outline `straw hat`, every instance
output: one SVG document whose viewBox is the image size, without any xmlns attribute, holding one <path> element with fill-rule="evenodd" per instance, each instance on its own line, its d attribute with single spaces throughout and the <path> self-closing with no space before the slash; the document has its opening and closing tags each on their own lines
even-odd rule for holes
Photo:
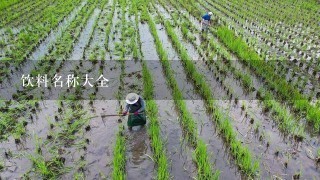
<svg viewBox="0 0 320 180">
<path fill-rule="evenodd" d="M 211 16 L 214 14 L 211 12 L 209 12 L 208 15 Z"/>
<path fill-rule="evenodd" d="M 135 104 L 139 99 L 139 95 L 135 93 L 129 93 L 126 97 L 126 103 L 131 104 Z"/>
</svg>

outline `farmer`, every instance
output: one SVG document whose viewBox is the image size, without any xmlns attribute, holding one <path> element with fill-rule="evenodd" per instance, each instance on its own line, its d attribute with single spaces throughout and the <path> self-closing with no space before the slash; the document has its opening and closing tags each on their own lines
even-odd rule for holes
<svg viewBox="0 0 320 180">
<path fill-rule="evenodd" d="M 128 120 L 127 123 L 129 130 L 133 130 L 132 129 L 133 126 L 144 125 L 146 124 L 146 116 L 144 111 L 145 109 L 145 102 L 138 94 L 134 93 L 131 93 L 126 96 L 126 102 L 127 104 L 124 112 L 123 113 L 124 116 L 129 114 Z"/>
<path fill-rule="evenodd" d="M 202 16 L 201 25 L 202 33 L 203 31 L 208 29 L 208 26 L 210 26 L 211 20 L 211 16 L 213 15 L 212 12 L 208 12 L 208 13 Z"/>
</svg>

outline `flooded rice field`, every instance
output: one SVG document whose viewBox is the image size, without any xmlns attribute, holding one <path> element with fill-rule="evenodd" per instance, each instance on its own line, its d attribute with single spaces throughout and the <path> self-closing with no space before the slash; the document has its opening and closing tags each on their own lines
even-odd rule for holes
<svg viewBox="0 0 320 180">
<path fill-rule="evenodd" d="M 222 179 L 319 179 L 320 175 L 320 78 L 319 3 L 315 1 L 289 0 L 267 2 L 249 0 L 245 2 L 233 0 L 214 1 L 210 0 L 132 0 L 60 0 L 54 1 L 34 0 L 30 1 L 14 0 L 0 2 L 0 179 L 126 179 L 130 180 L 153 179 L 197 179 L 201 180 Z M 125 112 L 130 98 L 125 97 L 131 93 L 137 93 L 141 98 L 135 103 L 142 111 Z M 206 29 L 202 29 L 201 17 L 206 14 L 211 17 L 211 25 Z M 146 124 L 131 127 L 132 119 L 146 117 Z"/>
</svg>

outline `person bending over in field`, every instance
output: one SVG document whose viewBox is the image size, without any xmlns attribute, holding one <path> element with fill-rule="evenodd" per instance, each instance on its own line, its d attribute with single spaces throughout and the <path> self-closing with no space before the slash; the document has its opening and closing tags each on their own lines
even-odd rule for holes
<svg viewBox="0 0 320 180">
<path fill-rule="evenodd" d="M 202 32 L 206 30 L 206 31 L 208 30 L 208 26 L 210 26 L 211 22 L 211 16 L 213 15 L 212 12 L 210 12 L 206 13 L 206 14 L 202 16 L 201 25 Z"/>
<path fill-rule="evenodd" d="M 125 115 L 129 115 L 127 123 L 129 130 L 132 130 L 132 127 L 142 125 L 142 126 L 146 124 L 145 106 L 145 102 L 142 98 L 142 97 L 135 93 L 131 93 L 126 96 L 126 102 L 127 104 L 124 112 L 123 113 L 124 117 Z"/>
</svg>

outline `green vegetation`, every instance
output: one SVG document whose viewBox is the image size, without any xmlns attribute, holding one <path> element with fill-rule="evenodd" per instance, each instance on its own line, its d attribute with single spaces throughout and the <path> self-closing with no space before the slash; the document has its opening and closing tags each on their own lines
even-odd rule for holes
<svg viewBox="0 0 320 180">
<path fill-rule="evenodd" d="M 304 96 L 300 94 L 301 93 L 289 85 L 286 81 L 274 74 L 274 70 L 264 61 L 252 50 L 245 43 L 241 38 L 235 36 L 234 32 L 225 27 L 220 27 L 217 33 L 219 37 L 227 46 L 229 48 L 239 56 L 247 65 L 253 69 L 255 73 L 265 78 L 268 83 L 268 86 L 276 90 L 278 95 L 284 100 L 288 100 L 296 112 L 305 113 L 308 121 L 313 124 L 314 130 L 319 133 L 320 129 L 320 110 L 316 107 L 312 106 Z"/>
<path fill-rule="evenodd" d="M 208 109 L 213 115 L 213 119 L 215 119 L 217 126 L 220 130 L 224 137 L 224 138 L 230 147 L 230 151 L 234 157 L 236 162 L 243 171 L 249 176 L 255 176 L 257 171 L 259 170 L 259 162 L 252 160 L 251 153 L 247 148 L 242 146 L 241 142 L 237 140 L 236 135 L 233 130 L 232 126 L 230 123 L 230 119 L 224 115 L 219 109 L 215 103 L 212 96 L 211 89 L 208 85 L 203 75 L 198 72 L 187 52 L 180 42 L 179 38 L 178 38 L 173 29 L 169 21 L 164 21 L 164 25 L 167 31 L 168 35 L 171 39 L 174 46 L 180 54 L 180 58 L 182 59 L 184 66 L 187 75 L 191 78 L 195 85 L 199 89 L 197 89 L 204 99 L 206 103 Z"/>
<path fill-rule="evenodd" d="M 125 153 L 126 149 L 125 142 L 124 130 L 124 126 L 120 126 L 119 129 L 119 131 L 116 138 L 116 142 L 115 146 L 113 150 L 114 157 L 113 158 L 113 164 L 112 179 L 117 180 L 125 180 L 126 178 L 125 168 L 126 160 Z"/>
<path fill-rule="evenodd" d="M 2 10 L 8 8 L 10 6 L 12 6 L 20 2 L 22 0 L 4 0 L 0 2 L 0 10 Z"/>
<path fill-rule="evenodd" d="M 151 33 L 154 37 L 157 50 L 159 56 L 161 60 L 161 63 L 165 72 L 167 83 L 171 87 L 174 100 L 175 104 L 177 108 L 180 113 L 181 119 L 180 117 L 182 127 L 183 127 L 185 135 L 191 145 L 195 147 L 194 159 L 198 167 L 198 179 L 217 179 L 219 175 L 219 171 L 212 172 L 212 168 L 209 160 L 207 152 L 206 147 L 202 141 L 198 138 L 197 133 L 197 128 L 195 122 L 190 113 L 187 109 L 185 102 L 182 100 L 183 96 L 174 77 L 173 72 L 165 50 L 164 50 L 161 42 L 158 36 L 157 31 L 155 25 L 148 12 L 145 5 L 142 10 L 143 16 L 147 21 L 150 28 Z"/>
<path fill-rule="evenodd" d="M 257 179 L 316 179 L 320 173 L 315 170 L 309 171 L 311 165 L 319 166 L 320 152 L 316 139 L 320 132 L 319 69 L 319 3 L 315 0 L 286 0 L 282 1 L 242 0 L 177 0 L 132 0 L 33 0 L 29 1 L 13 0 L 2 0 L 0 4 L 0 78 L 3 99 L 0 103 L 0 143 L 1 149 L 0 166 L 1 178 L 7 179 L 17 175 L 24 179 L 94 179 L 126 179 L 136 174 L 141 175 L 146 163 L 141 163 L 139 168 L 131 167 L 126 156 L 131 153 L 122 117 L 116 122 L 100 120 L 100 113 L 119 113 L 111 110 L 122 111 L 122 100 L 129 91 L 135 91 L 146 99 L 148 143 L 138 149 L 141 162 L 151 158 L 155 167 L 146 175 L 158 180 L 177 178 L 180 171 L 199 180 L 232 178 Z M 94 101 L 104 97 L 102 88 L 95 87 L 91 89 L 80 86 L 59 92 L 59 100 L 44 101 L 54 93 L 52 85 L 46 90 L 34 87 L 23 88 L 17 81 L 22 73 L 34 76 L 46 74 L 49 78 L 66 71 L 78 75 L 97 72 L 110 78 L 111 97 L 118 102 L 111 104 L 120 108 L 110 108 L 109 101 Z M 170 119 L 171 113 L 166 111 L 167 115 L 158 114 L 164 110 L 155 99 L 163 86 L 156 81 L 157 77 L 149 65 L 149 51 L 159 59 L 163 77 L 173 97 L 173 110 L 180 117 Z M 212 24 L 207 32 L 202 32 L 199 20 L 209 10 L 213 13 Z M 201 98 L 195 99 L 206 109 L 199 109 L 196 103 L 189 107 L 188 96 Z M 100 133 L 105 133 L 114 145 L 100 143 Z M 176 55 L 181 67 L 176 71 L 169 57 Z M 68 60 L 76 53 L 80 58 L 70 67 Z M 161 122 L 162 118 L 177 124 L 167 129 L 167 124 Z M 144 37 L 143 31 L 150 31 L 153 42 Z M 165 139 L 170 132 L 170 137 L 177 137 L 174 142 Z M 134 70 L 129 61 L 133 61 L 139 69 Z M 26 61 L 35 57 L 38 61 L 34 63 Z M 272 161 L 271 157 L 284 159 L 280 161 Z M 119 60 L 115 63 L 99 60 Z M 6 91 L 6 87 L 14 87 L 17 89 Z M 194 117 L 204 117 L 210 123 Z M 151 149 L 151 153 L 145 154 L 146 149 Z M 181 82 L 178 77 L 188 78 Z M 7 94 L 12 100 L 5 101 Z M 186 139 L 188 148 L 183 148 Z M 88 102 L 82 100 L 86 95 Z M 176 156 L 183 158 L 175 161 Z M 213 100 L 222 97 L 221 101 Z"/>
<path fill-rule="evenodd" d="M 145 61 L 141 61 L 142 67 L 143 83 L 144 85 L 143 96 L 147 101 L 146 107 L 146 111 L 148 116 L 149 124 L 148 132 L 151 140 L 151 145 L 154 153 L 153 157 L 157 166 L 157 179 L 161 180 L 164 179 L 170 179 L 168 160 L 166 155 L 165 144 L 161 138 L 159 121 L 158 116 L 158 108 L 155 100 L 154 100 L 154 85 L 152 75 L 150 71 L 147 66 Z M 132 1 L 132 10 L 135 17 L 135 28 L 138 29 L 138 6 L 141 1 L 137 0 Z M 137 30 L 135 34 L 138 43 L 141 43 L 139 33 Z M 139 52 L 136 53 L 139 54 Z"/>
</svg>

